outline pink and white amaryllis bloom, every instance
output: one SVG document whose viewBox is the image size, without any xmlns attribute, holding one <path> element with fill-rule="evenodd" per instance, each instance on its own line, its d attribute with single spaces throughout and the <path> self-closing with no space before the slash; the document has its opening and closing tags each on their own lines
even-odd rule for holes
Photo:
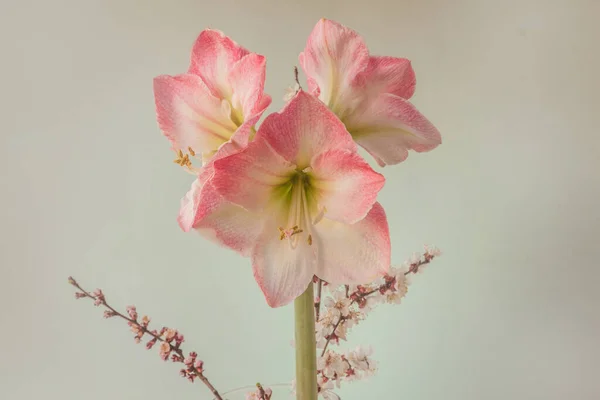
<svg viewBox="0 0 600 400">
<path fill-rule="evenodd" d="M 201 32 L 193 47 L 190 66 L 187 73 L 174 76 L 164 75 L 154 78 L 154 88 L 157 117 L 160 128 L 171 142 L 174 150 L 180 155 L 177 162 L 186 167 L 191 168 L 190 156 L 199 156 L 204 164 L 209 161 L 224 143 L 235 141 L 242 147 L 246 145 L 256 123 L 271 101 L 270 97 L 263 93 L 265 80 L 266 62 L 263 56 L 250 52 L 219 31 L 207 29 Z"/>
<path fill-rule="evenodd" d="M 364 41 L 356 32 L 333 21 L 322 19 L 317 24 L 310 35 L 304 51 L 299 56 L 300 63 L 307 76 L 309 90 L 327 105 L 344 123 L 356 142 L 366 149 L 381 166 L 400 163 L 406 159 L 409 149 L 419 152 L 430 151 L 441 143 L 441 137 L 437 129 L 408 101 L 414 93 L 416 84 L 415 75 L 409 60 L 403 58 L 370 56 Z"/>
<path fill-rule="evenodd" d="M 383 208 L 374 200 L 384 184 L 384 177 L 373 170 L 357 152 L 356 145 L 339 120 L 324 104 L 310 94 L 300 91 L 282 110 L 267 117 L 260 127 L 254 140 L 243 150 L 222 155 L 209 165 L 204 176 L 200 176 L 184 200 L 180 215 L 180 223 L 184 229 L 195 229 L 252 259 L 254 275 L 268 302 L 273 307 L 285 305 L 304 292 L 314 275 L 334 284 L 367 283 L 386 273 L 390 264 L 390 242 L 387 220 Z"/>
</svg>

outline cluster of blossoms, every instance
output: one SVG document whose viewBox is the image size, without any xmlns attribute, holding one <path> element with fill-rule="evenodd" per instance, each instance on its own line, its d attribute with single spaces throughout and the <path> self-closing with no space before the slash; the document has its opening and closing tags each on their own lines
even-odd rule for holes
<svg viewBox="0 0 600 400">
<path fill-rule="evenodd" d="M 319 379 L 319 389 L 323 392 L 332 389 L 334 384 L 339 386 L 342 381 L 352 381 L 367 377 L 373 374 L 376 368 L 376 362 L 370 358 L 373 349 L 359 348 L 340 354 L 328 349 L 329 343 L 339 344 L 341 340 L 347 340 L 347 334 L 350 328 L 366 318 L 367 314 L 378 304 L 399 304 L 407 292 L 409 283 L 409 274 L 415 274 L 419 272 L 436 257 L 440 255 L 439 249 L 426 246 L 422 255 L 415 254 L 400 267 L 392 267 L 383 277 L 369 285 L 346 285 L 333 289 L 324 299 L 316 298 L 315 302 L 317 311 L 323 305 L 323 312 L 317 313 L 316 330 L 317 347 L 322 350 L 317 361 Z M 332 285 L 326 285 L 329 289 Z"/>
<path fill-rule="evenodd" d="M 349 382 L 362 379 L 370 376 L 375 373 L 377 366 L 376 362 L 371 358 L 372 352 L 371 348 L 358 347 L 355 349 L 349 350 L 342 354 L 329 350 L 319 357 L 317 363 L 317 368 L 319 391 L 327 399 L 327 392 L 334 390 L 334 386 L 339 388 L 342 382 Z"/>
<path fill-rule="evenodd" d="M 160 343 L 158 347 L 160 358 L 165 361 L 171 359 L 173 362 L 185 364 L 185 368 L 180 369 L 180 375 L 193 383 L 197 378 L 204 383 L 218 400 L 223 400 L 220 395 L 204 374 L 203 361 L 197 358 L 197 352 L 190 352 L 186 358 L 181 346 L 184 341 L 184 336 L 176 330 L 168 327 L 163 327 L 159 330 L 149 329 L 150 319 L 147 315 L 139 318 L 135 305 L 126 307 L 126 314 L 121 313 L 108 304 L 105 296 L 101 289 L 97 289 L 93 292 L 89 292 L 82 288 L 74 278 L 69 277 L 68 282 L 79 290 L 75 294 L 76 299 L 87 298 L 93 300 L 95 306 L 101 306 L 105 308 L 104 314 L 104 318 L 111 318 L 116 317 L 125 320 L 128 324 L 134 336 L 135 343 L 139 343 L 147 337 L 146 347 L 149 351 L 158 343 Z"/>
<path fill-rule="evenodd" d="M 442 142 L 439 132 L 409 101 L 415 90 L 415 74 L 408 59 L 370 55 L 364 40 L 354 31 L 333 21 L 322 19 L 315 25 L 298 60 L 306 76 L 308 90 L 303 91 L 296 76 L 296 85 L 286 96 L 287 103 L 282 110 L 271 114 L 257 127 L 258 121 L 272 100 L 265 92 L 266 61 L 264 56 L 251 52 L 217 30 L 204 30 L 194 44 L 188 72 L 177 75 L 162 75 L 153 80 L 158 124 L 177 155 L 175 162 L 197 177 L 182 201 L 178 221 L 184 231 L 195 230 L 220 244 L 251 258 L 254 276 L 269 305 L 275 307 L 286 305 L 303 293 L 314 276 L 333 284 L 360 284 L 373 281 L 387 273 L 391 262 L 391 248 L 387 219 L 383 207 L 375 200 L 386 180 L 359 155 L 357 145 L 366 149 L 380 166 L 397 164 L 405 160 L 410 150 L 421 152 L 432 150 Z"/>
</svg>

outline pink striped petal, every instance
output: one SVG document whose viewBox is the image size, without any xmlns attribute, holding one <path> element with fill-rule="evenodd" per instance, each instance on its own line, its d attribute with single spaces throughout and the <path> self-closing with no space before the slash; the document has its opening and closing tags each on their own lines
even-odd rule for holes
<svg viewBox="0 0 600 400">
<path fill-rule="evenodd" d="M 221 195 L 230 201 L 254 212 L 262 212 L 269 204 L 277 194 L 279 186 L 288 181 L 295 170 L 295 165 L 285 160 L 271 148 L 265 140 L 258 137 L 239 153 L 214 161 L 215 175 L 212 181 L 214 186 Z"/>
<path fill-rule="evenodd" d="M 314 156 L 334 148 L 342 149 L 355 150 L 356 146 L 344 125 L 323 103 L 313 96 L 303 91 L 299 91 L 297 95 L 280 112 L 269 115 L 262 123 L 257 134 L 257 140 L 262 137 L 280 155 L 285 159 L 297 165 L 300 170 L 307 167 Z"/>
<path fill-rule="evenodd" d="M 365 218 L 355 224 L 349 225 L 325 219 L 314 227 L 313 238 L 313 247 L 317 244 L 319 251 L 317 257 L 317 276 L 333 284 L 363 284 L 372 282 L 387 272 L 391 262 L 391 249 L 387 219 L 383 209 L 379 203 L 375 203 Z"/>
<path fill-rule="evenodd" d="M 292 249 L 288 241 L 279 239 L 276 224 L 269 224 L 258 239 L 257 244 L 253 251 L 252 260 L 254 276 L 270 307 L 278 307 L 288 304 L 305 291 L 315 273 L 315 249 L 305 241 L 300 241 L 296 248 Z"/>
<path fill-rule="evenodd" d="M 338 115 L 342 112 L 348 102 L 352 101 L 353 95 L 352 85 L 356 84 L 356 80 L 367 68 L 369 61 L 369 56 L 367 48 L 361 37 L 356 32 L 337 23 L 326 19 L 321 19 L 314 28 L 309 37 L 304 51 L 299 55 L 299 61 L 308 78 L 309 88 L 312 93 L 316 95 Z"/>
<path fill-rule="evenodd" d="M 270 97 L 263 94 L 265 81 L 266 65 L 266 58 L 257 54 L 251 53 L 244 57 L 234 65 L 229 74 L 229 82 L 233 92 L 231 101 L 234 109 L 242 111 L 241 119 L 244 120 L 250 118 L 258 113 L 262 113 L 266 107 L 270 104 Z"/>
<path fill-rule="evenodd" d="M 188 74 L 173 76 L 164 75 L 154 78 L 154 89 L 157 117 L 160 128 L 171 142 L 174 149 L 186 151 L 191 147 L 196 153 L 215 152 L 224 141 L 228 141 L 238 127 L 229 119 L 228 109 L 224 105 L 221 100 L 211 95 L 200 77 Z"/>
<path fill-rule="evenodd" d="M 378 194 L 385 182 L 385 178 L 380 174 L 374 171 L 369 165 L 358 153 L 346 150 L 330 150 L 317 156 L 311 163 L 312 169 L 311 174 L 311 184 L 319 198 L 318 203 L 326 208 L 325 217 L 341 222 L 352 224 L 364 218 L 372 207 Z"/>
<path fill-rule="evenodd" d="M 364 74 L 368 90 L 377 94 L 382 93 L 390 93 L 408 100 L 413 96 L 416 86 L 416 77 L 410 61 L 408 59 L 383 56 L 372 56 L 369 60 L 369 64 L 367 69 Z"/>
<path fill-rule="evenodd" d="M 408 101 L 400 97 L 389 94 L 381 94 L 378 98 L 371 102 L 368 107 L 361 112 L 352 115 L 345 122 L 355 141 L 369 152 L 381 166 L 400 163 L 406 159 L 409 150 L 424 152 L 431 150 L 441 144 L 441 137 L 439 131 Z"/>
<path fill-rule="evenodd" d="M 235 64 L 250 52 L 244 48 L 218 30 L 207 29 L 201 32 L 194 45 L 192 52 L 190 66 L 188 72 L 200 76 L 204 81 L 213 95 L 218 98 L 225 99 L 231 98 L 232 93 L 232 89 L 229 82 L 229 74 Z"/>
</svg>

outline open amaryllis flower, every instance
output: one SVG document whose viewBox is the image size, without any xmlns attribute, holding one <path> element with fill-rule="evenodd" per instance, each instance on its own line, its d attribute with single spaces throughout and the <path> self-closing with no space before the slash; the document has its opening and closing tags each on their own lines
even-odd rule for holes
<svg viewBox="0 0 600 400">
<path fill-rule="evenodd" d="M 254 275 L 271 307 L 285 305 L 301 294 L 315 275 L 326 281 L 339 284 L 371 282 L 386 272 L 390 264 L 390 240 L 385 212 L 379 203 L 375 202 L 377 194 L 384 184 L 384 177 L 373 170 L 357 153 L 356 145 L 337 117 L 319 100 L 307 93 L 300 91 L 281 112 L 270 115 L 261 125 L 254 141 L 239 152 L 233 147 L 221 149 L 213 163 L 207 166 L 182 203 L 180 223 L 185 230 L 193 228 L 245 255 L 251 256 Z"/>
<path fill-rule="evenodd" d="M 317 24 L 310 35 L 305 50 L 299 55 L 299 61 L 307 76 L 309 90 L 326 104 L 344 123 L 356 142 L 366 149 L 376 160 L 379 165 L 396 164 L 406 159 L 409 149 L 419 152 L 430 151 L 442 142 L 438 131 L 409 101 L 415 90 L 415 75 L 409 60 L 402 58 L 370 56 L 364 41 L 356 32 L 333 21 L 322 19 Z"/>
<path fill-rule="evenodd" d="M 263 93 L 265 80 L 266 62 L 263 56 L 249 52 L 219 31 L 209 29 L 202 32 L 196 41 L 192 51 L 191 62 L 188 73 L 174 76 L 162 75 L 154 79 L 154 88 L 157 116 L 160 128 L 172 143 L 173 149 L 180 153 L 179 163 L 190 168 L 189 157 L 183 157 L 187 153 L 201 156 L 203 163 L 209 161 L 223 144 L 235 140 L 242 146 L 246 144 L 255 124 L 272 99 Z"/>
</svg>

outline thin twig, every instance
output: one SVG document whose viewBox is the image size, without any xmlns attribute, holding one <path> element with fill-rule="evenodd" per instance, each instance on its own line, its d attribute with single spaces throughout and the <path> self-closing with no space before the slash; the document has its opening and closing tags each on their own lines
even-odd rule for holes
<svg viewBox="0 0 600 400">
<path fill-rule="evenodd" d="M 321 301 L 322 287 L 322 283 L 323 281 L 319 278 L 317 278 L 318 280 L 316 284 L 317 285 L 315 307 L 315 322 L 319 322 L 320 312 Z"/>
<path fill-rule="evenodd" d="M 107 308 L 115 316 L 117 316 L 125 320 L 134 325 L 144 333 L 149 335 L 159 342 L 166 342 L 163 338 L 149 330 L 144 326 L 140 324 L 135 320 L 126 316 L 115 309 L 106 302 L 104 298 L 100 298 L 101 303 L 100 304 Z M 205 384 L 215 397 L 218 400 L 223 400 L 223 399 L 217 390 L 198 368 L 192 366 L 195 375 Z M 81 287 L 71 276 L 68 281 L 86 296 L 83 296 L 94 300 L 98 300 L 97 296 L 93 295 Z M 184 353 L 178 345 L 174 346 L 169 343 L 171 350 L 178 355 L 181 360 L 185 359 Z"/>
<path fill-rule="evenodd" d="M 297 84 L 299 89 L 303 89 L 302 88 L 299 82 L 299 72 L 297 67 L 295 65 L 294 68 L 294 75 L 296 84 Z"/>
</svg>

